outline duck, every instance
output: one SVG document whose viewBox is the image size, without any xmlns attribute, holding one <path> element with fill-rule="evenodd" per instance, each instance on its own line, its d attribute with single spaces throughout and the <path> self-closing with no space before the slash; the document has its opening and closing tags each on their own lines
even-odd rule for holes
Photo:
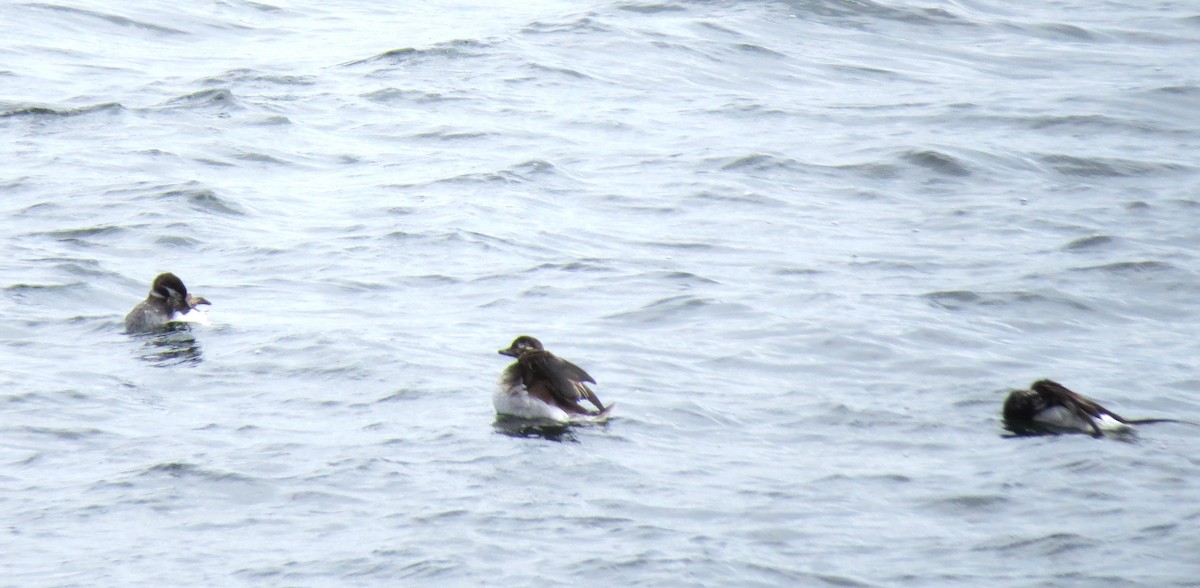
<svg viewBox="0 0 1200 588">
<path fill-rule="evenodd" d="M 198 307 L 212 305 L 204 298 L 190 294 L 180 278 L 169 272 L 158 275 L 152 283 L 148 297 L 133 308 L 125 318 L 126 333 L 135 333 L 157 330 L 172 322 L 196 322 L 208 324 L 207 310 Z"/>
<path fill-rule="evenodd" d="M 530 336 L 522 335 L 514 339 L 508 348 L 499 350 L 499 354 L 517 358 L 503 370 L 498 387 L 493 395 L 493 404 L 498 415 L 563 423 L 604 421 L 608 416 L 614 405 L 605 406 L 586 383 L 597 383 L 585 370 L 547 351 L 539 340 Z M 585 399 L 595 410 L 581 404 Z"/>
<path fill-rule="evenodd" d="M 1116 414 L 1090 399 L 1079 394 L 1052 380 L 1044 379 L 1035 382 L 1026 390 L 1016 390 L 1010 393 L 1003 406 L 1003 416 L 1006 422 L 1019 427 L 1023 423 L 1038 423 L 1060 429 L 1086 432 L 1098 437 L 1105 432 L 1126 432 L 1132 429 L 1132 425 L 1151 422 L 1159 422 L 1164 419 L 1152 419 L 1130 420 Z"/>
</svg>

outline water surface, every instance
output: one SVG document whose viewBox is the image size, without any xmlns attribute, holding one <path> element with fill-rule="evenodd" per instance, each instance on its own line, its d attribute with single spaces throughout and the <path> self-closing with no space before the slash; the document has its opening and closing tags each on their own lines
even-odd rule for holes
<svg viewBox="0 0 1200 588">
<path fill-rule="evenodd" d="M 1008 436 L 997 417 L 1007 390 L 1049 376 L 1127 416 L 1200 420 L 1198 258 L 1200 11 L 1188 3 L 796 2 L 437 3 L 400 8 L 359 2 L 215 2 L 162 6 L 82 0 L 69 3 L 15 2 L 0 6 L 0 312 L 0 337 L 2 575 L 11 586 L 476 584 L 914 586 L 1196 586 L 1200 427 L 1160 423 L 1128 439 Z M 593 375 L 618 416 L 605 426 L 531 432 L 496 423 L 489 395 L 506 358 L 495 354 L 518 334 L 531 334 Z M 212 303 L 214 326 L 151 336 L 125 336 L 121 322 L 159 272 L 172 271 Z"/>
</svg>

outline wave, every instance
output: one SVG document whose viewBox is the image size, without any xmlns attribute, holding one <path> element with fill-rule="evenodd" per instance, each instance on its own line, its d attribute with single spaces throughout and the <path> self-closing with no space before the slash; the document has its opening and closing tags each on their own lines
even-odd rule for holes
<svg viewBox="0 0 1200 588">
<path fill-rule="evenodd" d="M 1000 306 L 1024 307 L 1029 306 L 1055 308 L 1065 308 L 1078 311 L 1093 312 L 1093 308 L 1073 298 L 1063 295 L 1051 295 L 1025 291 L 979 292 L 967 290 L 927 292 L 921 296 L 934 305 L 945 309 L 957 311 L 973 307 L 987 307 Z"/>
<path fill-rule="evenodd" d="M 389 50 L 370 57 L 343 63 L 345 67 L 380 63 L 390 65 L 403 64 L 411 62 L 429 59 L 458 59 L 478 56 L 482 50 L 490 48 L 488 44 L 473 40 L 455 40 L 446 42 L 438 43 L 427 49 L 418 49 L 410 47 Z"/>
<path fill-rule="evenodd" d="M 535 21 L 526 26 L 520 31 L 524 34 L 541 34 L 571 32 L 569 33 L 604 33 L 612 30 L 608 26 L 601 24 L 594 13 L 570 21 L 564 22 L 551 22 Z"/>
<path fill-rule="evenodd" d="M 126 109 L 120 104 L 115 102 L 108 102 L 87 106 L 71 108 L 59 108 L 42 105 L 27 104 L 23 105 L 8 105 L 0 106 L 0 119 L 28 117 L 37 118 L 61 118 L 85 115 L 99 112 L 104 113 L 117 113 L 122 112 Z"/>
<path fill-rule="evenodd" d="M 46 10 L 93 19 L 119 26 L 138 29 L 163 35 L 188 35 L 186 31 L 165 26 L 136 20 L 127 17 L 73 7 L 54 4 L 36 3 L 29 3 L 24 6 Z"/>
<path fill-rule="evenodd" d="M 1165 262 L 1155 261 L 1125 261 L 1078 268 L 1073 268 L 1072 271 L 1085 272 L 1099 272 L 1115 274 L 1162 272 L 1174 270 L 1175 266 Z"/>
<path fill-rule="evenodd" d="M 752 309 L 745 304 L 722 301 L 688 294 L 665 297 L 645 305 L 638 309 L 610 314 L 603 318 L 629 321 L 641 325 L 657 323 L 665 321 L 696 320 L 698 313 L 709 317 L 734 314 L 739 315 L 748 313 Z"/>
<path fill-rule="evenodd" d="M 615 8 L 619 10 L 641 14 L 652 14 L 668 12 L 684 12 L 688 10 L 687 7 L 678 4 L 668 3 L 640 3 L 626 2 L 615 5 Z"/>
<path fill-rule="evenodd" d="M 935 172 L 942 175 L 954 177 L 963 177 L 972 175 L 970 169 L 960 160 L 950 155 L 935 150 L 913 150 L 904 153 L 900 158 L 912 164 Z"/>
<path fill-rule="evenodd" d="M 399 89 L 395 88 L 385 88 L 360 95 L 369 100 L 380 103 L 411 102 L 419 104 L 424 104 L 460 100 L 464 100 L 465 98 L 447 95 L 439 92 L 431 92 Z"/>
<path fill-rule="evenodd" d="M 226 86 L 236 83 L 264 83 L 272 85 L 300 87 L 313 86 L 318 84 L 319 77 L 308 75 L 285 75 L 264 73 L 250 68 L 240 68 L 231 70 L 219 75 L 203 79 L 201 83 L 208 85 Z"/>
<path fill-rule="evenodd" d="M 203 211 L 226 215 L 244 215 L 245 211 L 238 205 L 219 196 L 216 192 L 209 188 L 183 187 L 168 190 L 161 192 L 157 199 L 166 200 L 182 200 L 195 209 Z"/>
<path fill-rule="evenodd" d="M 556 166 L 545 160 L 533 159 L 500 170 L 494 171 L 464 174 L 435 180 L 426 184 L 416 184 L 394 185 L 390 187 L 407 188 L 418 185 L 441 184 L 490 184 L 494 183 L 507 184 L 523 184 L 538 181 L 544 181 L 544 176 L 552 176 L 558 173 Z"/>
<path fill-rule="evenodd" d="M 875 20 L 892 21 L 925 26 L 969 25 L 973 23 L 947 10 L 940 8 L 912 7 L 908 6 L 891 6 L 868 0 L 857 0 L 850 2 L 839 0 L 787 0 L 785 3 L 797 17 L 804 18 L 809 15 L 823 17 L 837 17 L 852 20 L 854 25 L 865 25 Z"/>
<path fill-rule="evenodd" d="M 1096 157 L 1084 157 L 1061 154 L 1045 154 L 1037 157 L 1038 161 L 1062 175 L 1086 177 L 1142 177 L 1170 173 L 1190 172 L 1197 170 L 1194 166 L 1172 163 L 1139 161 L 1127 159 Z"/>
<path fill-rule="evenodd" d="M 166 104 L 172 107 L 216 107 L 228 109 L 239 109 L 243 106 L 233 92 L 227 88 L 212 88 L 183 95 L 170 100 Z"/>
<path fill-rule="evenodd" d="M 1077 239 L 1063 246 L 1062 249 L 1066 251 L 1077 251 L 1088 250 L 1105 247 L 1115 242 L 1114 238 L 1104 235 L 1095 235 L 1093 236 Z"/>
<path fill-rule="evenodd" d="M 882 161 L 848 164 L 823 165 L 804 162 L 790 157 L 767 153 L 756 153 L 729 159 L 709 160 L 714 164 L 718 164 L 722 171 L 752 171 L 761 172 L 777 170 L 804 172 L 815 170 L 830 171 L 850 171 L 871 179 L 891 179 L 900 175 L 905 167 L 914 167 L 934 172 L 941 176 L 954 177 L 967 177 L 973 174 L 970 165 L 961 159 L 940 151 L 929 149 L 912 149 L 901 152 L 895 156 L 898 162 Z"/>
</svg>

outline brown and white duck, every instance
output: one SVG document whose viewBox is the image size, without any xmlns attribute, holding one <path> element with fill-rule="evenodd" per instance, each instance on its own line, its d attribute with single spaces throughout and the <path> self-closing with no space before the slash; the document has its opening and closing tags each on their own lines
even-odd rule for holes
<svg viewBox="0 0 1200 588">
<path fill-rule="evenodd" d="M 564 422 L 602 421 L 608 417 L 613 405 L 605 407 L 586 383 L 595 383 L 594 379 L 581 368 L 546 351 L 540 341 L 531 336 L 518 336 L 508 348 L 499 350 L 500 354 L 511 356 L 518 360 L 505 368 L 493 397 L 493 404 L 498 414 L 530 419 L 540 419 Z M 580 404 L 585 400 L 594 406 L 594 410 Z"/>
<path fill-rule="evenodd" d="M 1132 425 L 1163 422 L 1176 422 L 1169 419 L 1127 419 L 1107 409 L 1096 402 L 1079 394 L 1052 380 L 1043 379 L 1033 383 L 1029 390 L 1016 390 L 1010 393 L 1003 406 L 1003 417 L 1011 429 L 1025 429 L 1031 424 L 1046 425 L 1055 429 L 1080 431 L 1099 436 L 1106 432 L 1124 432 L 1132 430 Z"/>
<path fill-rule="evenodd" d="M 163 273 L 156 277 L 147 298 L 136 306 L 125 318 L 126 332 L 132 333 L 156 330 L 169 323 L 178 322 L 198 322 L 204 324 L 209 324 L 206 307 L 212 303 L 203 298 L 190 294 L 181 280 L 172 273 Z"/>
</svg>

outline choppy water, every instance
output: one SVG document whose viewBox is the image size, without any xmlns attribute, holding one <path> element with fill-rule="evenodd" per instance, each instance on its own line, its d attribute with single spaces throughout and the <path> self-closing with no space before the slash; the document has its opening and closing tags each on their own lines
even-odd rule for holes
<svg viewBox="0 0 1200 588">
<path fill-rule="evenodd" d="M 347 585 L 474 584 L 916 586 L 1200 586 L 1200 427 L 1161 423 L 1123 441 L 1078 436 L 1007 438 L 997 416 L 1007 389 L 1051 376 L 1128 416 L 1200 420 L 1200 229 L 1200 6 L 1185 2 L 684 2 L 421 4 L 221 1 L 155 4 L 86 1 L 0 4 L 0 312 L 0 457 L 0 576 L 4 585 Z M 525 438 L 495 423 L 489 393 L 505 359 L 494 352 L 527 332 L 599 379 L 598 393 L 619 415 L 609 425 Z M 216 326 L 149 338 L 122 335 L 122 319 L 160 271 L 172 271 L 211 302 Z"/>
</svg>

